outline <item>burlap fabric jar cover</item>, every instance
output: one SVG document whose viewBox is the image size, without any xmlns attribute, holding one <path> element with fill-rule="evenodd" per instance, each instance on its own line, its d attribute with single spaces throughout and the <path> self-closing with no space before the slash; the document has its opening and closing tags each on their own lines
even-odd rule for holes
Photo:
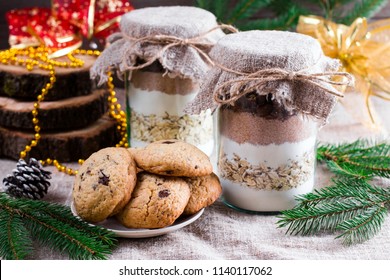
<svg viewBox="0 0 390 280">
<path fill-rule="evenodd" d="M 174 6 L 172 7 L 158 7 L 139 9 L 124 15 L 121 20 L 120 27 L 121 32 L 110 37 L 112 44 L 103 52 L 94 65 L 91 71 L 92 78 L 100 77 L 101 84 L 107 79 L 106 72 L 110 69 L 115 69 L 119 75 L 125 75 L 128 112 L 130 119 L 130 146 L 135 147 L 143 146 L 151 142 L 164 139 L 180 139 L 195 145 L 210 156 L 214 147 L 213 126 L 213 121 L 210 110 L 201 111 L 199 115 L 189 115 L 184 113 L 183 109 L 197 94 L 199 90 L 199 82 L 210 68 L 212 63 L 207 54 L 216 41 L 225 35 L 217 24 L 215 16 L 207 11 L 193 7 Z"/>
<path fill-rule="evenodd" d="M 216 65 L 208 74 L 199 94 L 185 111 L 196 114 L 206 109 L 218 109 L 219 123 L 218 167 L 223 189 L 223 198 L 228 205 L 246 211 L 272 212 L 292 208 L 295 204 L 294 196 L 309 192 L 313 189 L 314 182 L 316 137 L 318 129 L 325 124 L 340 93 L 332 86 L 351 84 L 353 79 L 349 74 L 336 72 L 339 67 L 339 61 L 325 57 L 319 44 L 311 37 L 295 33 L 276 31 L 250 31 L 228 35 L 221 39 L 209 53 Z"/>
</svg>

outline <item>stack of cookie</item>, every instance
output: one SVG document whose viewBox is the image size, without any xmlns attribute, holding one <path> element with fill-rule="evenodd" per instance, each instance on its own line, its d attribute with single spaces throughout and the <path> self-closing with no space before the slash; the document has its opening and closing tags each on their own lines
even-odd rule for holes
<svg viewBox="0 0 390 280">
<path fill-rule="evenodd" d="M 116 124 L 108 115 L 107 90 L 96 89 L 89 76 L 89 70 L 95 60 L 92 56 L 76 56 L 85 61 L 84 66 L 76 69 L 55 67 L 56 81 L 52 89 L 47 92 L 45 99 L 41 104 L 38 115 L 41 137 L 38 145 L 32 149 L 29 155 L 40 159 L 55 158 L 61 161 L 76 161 L 80 158 L 85 158 L 101 148 L 114 145 L 118 140 L 116 129 Z M 19 159 L 19 154 L 33 138 L 34 128 L 32 112 L 36 98 L 41 92 L 42 87 L 49 82 L 48 71 L 37 69 L 29 71 L 22 67 L 13 65 L 0 65 L 0 156 L 15 159 Z"/>
<path fill-rule="evenodd" d="M 73 196 L 75 208 L 79 216 L 88 222 L 98 222 L 115 215 L 120 223 L 129 228 L 160 228 L 172 225 L 179 216 L 194 214 L 215 202 L 221 194 L 222 190 L 218 177 L 212 171 L 212 166 L 208 157 L 201 151 L 193 145 L 177 140 L 164 140 L 149 144 L 144 148 L 133 149 L 115 148 L 108 148 L 98 151 L 85 161 L 76 177 L 73 190 Z"/>
</svg>

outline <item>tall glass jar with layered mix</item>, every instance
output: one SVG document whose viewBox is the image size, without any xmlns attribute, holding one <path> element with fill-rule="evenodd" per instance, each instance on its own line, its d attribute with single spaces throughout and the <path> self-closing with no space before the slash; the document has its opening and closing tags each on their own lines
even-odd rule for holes
<svg viewBox="0 0 390 280">
<path fill-rule="evenodd" d="M 160 7 L 139 9 L 124 15 L 120 24 L 121 32 L 113 43 L 104 51 L 99 59 L 115 69 L 120 73 L 125 75 L 126 85 L 125 89 L 126 94 L 130 147 L 141 147 L 151 142 L 167 139 L 179 139 L 195 145 L 208 155 L 212 153 L 215 145 L 214 141 L 213 118 L 210 110 L 204 110 L 198 115 L 185 114 L 183 110 L 188 103 L 193 100 L 199 91 L 200 84 L 212 63 L 207 54 L 217 41 L 225 35 L 218 27 L 215 16 L 209 12 L 198 8 L 176 6 L 174 7 Z M 94 74 L 99 69 L 97 65 Z"/>
<path fill-rule="evenodd" d="M 209 54 L 216 63 L 216 67 L 212 71 L 213 75 L 206 79 L 201 91 L 189 108 L 189 112 L 196 113 L 210 107 L 217 112 L 219 121 L 218 154 L 218 169 L 223 189 L 223 199 L 226 204 L 237 209 L 252 212 L 274 212 L 292 208 L 296 205 L 295 196 L 313 191 L 315 174 L 316 140 L 318 130 L 326 121 L 336 101 L 336 96 L 341 95 L 332 85 L 328 79 L 337 74 L 338 61 L 325 57 L 317 41 L 308 36 L 294 33 L 275 31 L 251 31 L 228 35 L 221 39 Z"/>
</svg>

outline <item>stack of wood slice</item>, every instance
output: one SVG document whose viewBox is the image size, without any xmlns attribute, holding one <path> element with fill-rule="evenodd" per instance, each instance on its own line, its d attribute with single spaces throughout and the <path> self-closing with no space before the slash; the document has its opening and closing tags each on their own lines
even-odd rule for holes
<svg viewBox="0 0 390 280">
<path fill-rule="evenodd" d="M 30 151 L 29 156 L 40 159 L 53 158 L 63 162 L 76 161 L 80 158 L 86 158 L 94 152 L 102 148 L 115 145 L 119 140 L 119 136 L 116 130 L 116 122 L 110 118 L 108 114 L 107 89 L 98 89 L 90 79 L 89 70 L 96 59 L 90 56 L 77 56 L 86 62 L 82 68 L 56 68 L 56 81 L 53 88 L 49 90 L 43 102 L 41 102 L 38 116 L 41 136 L 39 144 Z M 35 102 L 43 87 L 49 80 L 48 72 L 38 69 L 29 71 L 23 67 L 10 65 L 0 65 L 0 156 L 15 159 L 19 159 L 19 154 L 34 137 L 34 126 L 32 122 L 32 111 Z"/>
</svg>

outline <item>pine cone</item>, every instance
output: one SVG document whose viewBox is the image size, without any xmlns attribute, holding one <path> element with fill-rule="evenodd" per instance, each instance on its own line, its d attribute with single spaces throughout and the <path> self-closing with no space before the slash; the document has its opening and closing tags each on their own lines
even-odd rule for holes
<svg viewBox="0 0 390 280">
<path fill-rule="evenodd" d="M 49 181 L 51 172 L 43 170 L 43 168 L 40 162 L 31 157 L 28 165 L 22 158 L 17 162 L 16 167 L 12 172 L 13 173 L 8 175 L 3 179 L 3 183 L 5 187 L 5 192 L 14 197 L 19 198 L 23 197 L 33 199 L 42 199 L 47 192 L 50 183 Z"/>
</svg>

